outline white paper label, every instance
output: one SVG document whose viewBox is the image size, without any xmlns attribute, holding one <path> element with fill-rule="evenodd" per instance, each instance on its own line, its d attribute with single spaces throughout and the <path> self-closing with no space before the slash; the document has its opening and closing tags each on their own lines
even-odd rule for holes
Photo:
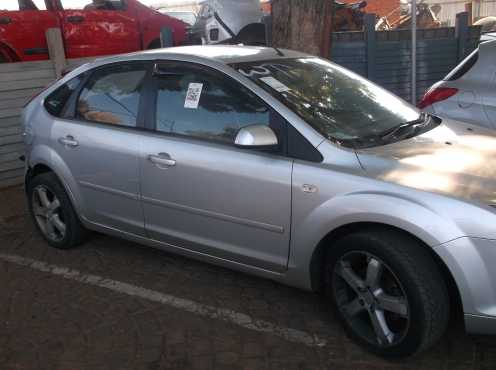
<svg viewBox="0 0 496 370">
<path fill-rule="evenodd" d="M 203 87 L 203 83 L 190 83 L 188 89 L 186 96 L 184 107 L 185 108 L 192 109 L 196 109 L 198 108 L 202 92 Z"/>
<path fill-rule="evenodd" d="M 290 90 L 290 88 L 285 85 L 284 84 L 273 77 L 264 77 L 259 79 L 262 81 L 278 92 L 285 92 Z"/>
</svg>

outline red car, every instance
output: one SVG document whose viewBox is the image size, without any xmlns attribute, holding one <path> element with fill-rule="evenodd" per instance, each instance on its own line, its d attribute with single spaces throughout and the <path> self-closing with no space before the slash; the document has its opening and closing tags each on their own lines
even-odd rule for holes
<svg viewBox="0 0 496 370">
<path fill-rule="evenodd" d="M 173 41 L 175 46 L 186 42 L 186 23 L 160 13 L 134 0 L 0 0 L 0 62 L 31 61 L 49 59 L 45 33 L 48 28 L 57 27 L 61 29 L 67 58 L 75 58 L 122 53 L 160 47 L 160 30 L 168 26 L 173 32 Z"/>
</svg>

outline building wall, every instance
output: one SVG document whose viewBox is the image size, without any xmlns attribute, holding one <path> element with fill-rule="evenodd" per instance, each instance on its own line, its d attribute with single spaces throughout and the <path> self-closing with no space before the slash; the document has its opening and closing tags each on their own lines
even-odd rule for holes
<svg viewBox="0 0 496 370">
<path fill-rule="evenodd" d="M 470 0 L 425 0 L 426 3 L 433 5 L 441 5 L 441 10 L 437 16 L 442 23 L 447 26 L 455 26 L 456 14 L 466 11 L 465 4 L 470 3 Z M 496 0 L 479 0 L 477 1 L 472 1 L 472 5 L 474 20 L 476 20 L 482 17 L 492 16 L 496 16 Z"/>
</svg>

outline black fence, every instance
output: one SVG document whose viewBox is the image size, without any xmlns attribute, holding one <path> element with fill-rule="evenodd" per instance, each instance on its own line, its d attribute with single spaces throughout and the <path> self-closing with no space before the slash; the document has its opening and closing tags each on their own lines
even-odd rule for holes
<svg viewBox="0 0 496 370">
<path fill-rule="evenodd" d="M 367 13 L 364 32 L 338 32 L 333 34 L 331 60 L 375 82 L 410 102 L 412 90 L 412 78 L 411 67 L 412 55 L 411 30 L 375 31 L 375 15 Z M 418 29 L 417 34 L 417 75 L 416 96 L 417 102 L 432 84 L 442 79 L 462 60 L 478 46 L 481 32 L 480 27 L 468 26 L 468 13 L 459 13 L 457 17 L 456 27 L 427 29 Z"/>
</svg>

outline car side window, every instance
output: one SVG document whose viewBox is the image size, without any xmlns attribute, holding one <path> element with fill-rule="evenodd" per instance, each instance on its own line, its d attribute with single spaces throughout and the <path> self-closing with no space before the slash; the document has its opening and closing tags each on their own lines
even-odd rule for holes
<svg viewBox="0 0 496 370">
<path fill-rule="evenodd" d="M 47 97 L 45 98 L 44 105 L 46 110 L 52 115 L 58 117 L 62 117 L 64 109 L 68 102 L 71 96 L 77 89 L 81 83 L 84 78 L 85 74 L 84 73 L 72 79 L 58 88 Z"/>
<path fill-rule="evenodd" d="M 157 79 L 157 97 L 155 118 L 156 122 L 156 130 L 160 132 L 210 140 L 224 143 L 233 144 L 237 133 L 243 127 L 256 124 L 271 126 L 271 110 L 257 96 L 229 77 L 192 64 L 171 63 L 166 65 L 161 65 L 159 75 Z"/>
<path fill-rule="evenodd" d="M 105 67 L 97 70 L 93 73 L 82 90 L 76 104 L 76 114 L 77 118 L 93 122 L 132 127 L 136 127 L 141 93 L 146 74 L 146 64 L 128 64 Z"/>
<path fill-rule="evenodd" d="M 64 10 L 124 10 L 125 6 L 122 0 L 61 0 L 61 4 Z"/>
</svg>

